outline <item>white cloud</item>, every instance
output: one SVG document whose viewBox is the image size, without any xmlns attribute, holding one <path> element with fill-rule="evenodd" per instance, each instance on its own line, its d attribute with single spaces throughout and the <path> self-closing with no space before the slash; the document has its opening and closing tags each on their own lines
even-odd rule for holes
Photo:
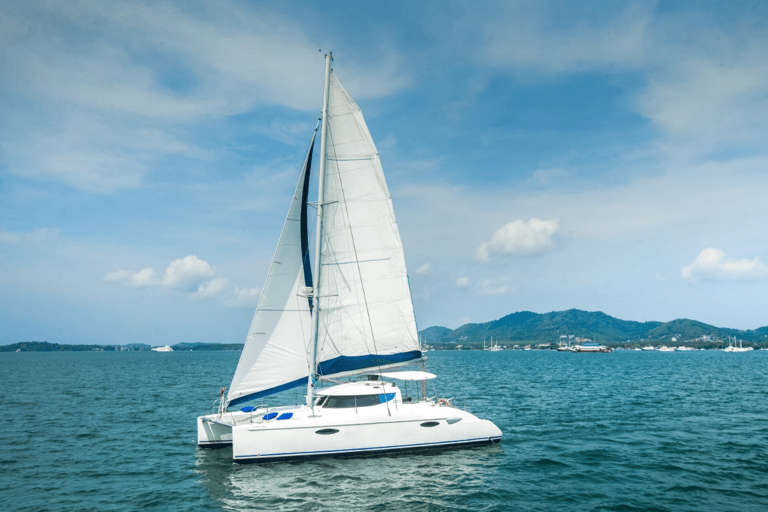
<svg viewBox="0 0 768 512">
<path fill-rule="evenodd" d="M 202 283 L 193 295 L 193 298 L 212 298 L 218 300 L 224 304 L 230 306 L 247 306 L 254 305 L 257 301 L 260 291 L 258 288 L 241 288 L 232 286 L 230 282 L 227 278 L 216 278 Z"/>
<path fill-rule="evenodd" d="M 430 274 L 431 266 L 429 262 L 427 262 L 421 266 L 416 270 L 416 274 L 425 275 L 426 275 Z"/>
<path fill-rule="evenodd" d="M 134 272 L 123 269 L 109 273 L 104 276 L 105 281 L 122 283 L 128 286 L 172 290 L 187 294 L 191 299 L 198 299 L 209 298 L 217 300 L 228 306 L 236 306 L 255 305 L 260 291 L 256 288 L 242 288 L 233 286 L 228 278 L 216 277 L 216 268 L 193 255 L 189 255 L 172 261 L 166 269 L 162 277 L 151 267 Z"/>
<path fill-rule="evenodd" d="M 652 17 L 654 4 L 650 2 L 619 3 L 617 10 L 604 3 L 590 8 L 581 3 L 571 4 L 565 3 L 554 7 L 546 2 L 531 1 L 525 2 L 506 3 L 492 18 L 482 17 L 478 22 L 485 37 L 485 44 L 479 48 L 479 58 L 492 65 L 516 68 L 523 67 L 549 73 L 565 73 L 614 67 L 633 68 L 641 64 L 645 58 L 645 50 L 649 42 L 648 25 Z"/>
<path fill-rule="evenodd" d="M 195 142 L 197 133 L 224 117 L 250 112 L 261 105 L 313 112 L 320 109 L 323 60 L 316 45 L 300 24 L 267 8 L 233 0 L 185 3 L 183 8 L 167 2 L 48 2 L 31 0 L 27 2 L 0 2 L 0 94 L 13 99 L 0 105 L 0 119 L 7 121 L 0 128 L 0 164 L 16 175 L 64 183 L 84 191 L 102 193 L 141 187 L 152 169 L 162 169 L 169 156 L 195 157 L 211 146 L 210 136 Z M 412 80 L 402 71 L 400 54 L 382 44 L 381 58 L 360 64 L 345 58 L 345 82 L 357 99 L 380 97 L 406 87 Z M 263 122 L 253 130 L 283 142 L 294 143 L 301 125 L 289 120 L 269 125 Z"/>
<path fill-rule="evenodd" d="M 210 281 L 215 276 L 216 271 L 209 263 L 194 256 L 190 255 L 183 258 L 172 261 L 166 270 L 163 280 L 163 285 L 173 288 L 188 290 L 193 290 L 197 289 L 205 283 Z"/>
<path fill-rule="evenodd" d="M 458 288 L 466 288 L 471 285 L 471 281 L 469 278 L 465 277 L 458 277 L 455 282 L 455 286 Z"/>
<path fill-rule="evenodd" d="M 468 13 L 470 23 L 461 24 L 463 32 L 452 34 L 459 41 L 473 31 L 483 35 L 482 44 L 478 45 L 477 58 L 491 65 L 537 79 L 551 75 L 565 75 L 589 72 L 623 73 L 628 70 L 637 71 L 644 85 L 636 90 L 629 99 L 636 111 L 664 130 L 665 134 L 692 143 L 692 150 L 700 152 L 748 144 L 761 148 L 768 125 L 768 99 L 765 92 L 768 87 L 768 37 L 751 19 L 766 15 L 763 5 L 748 12 L 734 7 L 729 15 L 715 14 L 704 6 L 660 12 L 655 0 L 630 2 L 602 3 L 531 1 L 510 2 L 495 12 L 491 20 Z M 721 6 L 716 11 L 732 9 Z"/>
<path fill-rule="evenodd" d="M 747 51 L 737 55 L 720 55 L 691 56 L 662 71 L 652 72 L 647 87 L 637 99 L 637 107 L 641 114 L 655 122 L 673 136 L 700 140 L 719 145 L 762 142 L 768 105 L 765 92 L 768 87 L 768 65 L 764 57 L 768 49 L 768 42 L 753 42 Z"/>
<path fill-rule="evenodd" d="M 41 228 L 37 230 L 29 232 L 19 231 L 8 231 L 0 228 L 0 243 L 11 245 L 20 245 L 36 243 L 48 240 L 58 235 L 58 231 L 50 228 Z"/>
<path fill-rule="evenodd" d="M 768 267 L 760 262 L 759 257 L 751 259 L 741 259 L 737 260 L 725 257 L 724 251 L 714 248 L 709 248 L 701 251 L 695 260 L 689 265 L 682 268 L 680 272 L 681 277 L 687 281 L 694 283 L 701 281 L 731 281 L 735 280 L 750 281 L 768 278 Z"/>
<path fill-rule="evenodd" d="M 478 261 L 488 261 L 493 254 L 504 255 L 533 255 L 555 248 L 555 236 L 560 228 L 560 220 L 556 218 L 549 220 L 541 220 L 537 218 L 533 218 L 526 222 L 518 219 L 499 228 L 492 236 L 490 241 L 481 243 L 477 249 L 475 256 Z"/>
<path fill-rule="evenodd" d="M 495 280 L 487 279 L 479 279 L 476 286 L 478 294 L 485 296 L 498 296 L 507 294 L 513 291 L 514 288 L 509 284 L 509 280 L 506 276 Z"/>
<path fill-rule="evenodd" d="M 131 275 L 129 275 L 128 282 L 130 285 L 140 287 L 161 285 L 163 283 L 158 278 L 157 274 L 153 268 L 146 268 Z"/>
</svg>

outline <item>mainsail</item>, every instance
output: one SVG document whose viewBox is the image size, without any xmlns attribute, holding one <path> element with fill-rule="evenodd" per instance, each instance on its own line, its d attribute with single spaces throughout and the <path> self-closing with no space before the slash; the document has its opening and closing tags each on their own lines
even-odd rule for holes
<svg viewBox="0 0 768 512">
<path fill-rule="evenodd" d="M 311 274 L 308 263 L 307 218 L 307 197 L 315 132 L 278 244 L 242 353 L 227 396 L 230 406 L 252 399 L 272 394 L 301 385 L 307 381 L 308 370 L 307 349 L 311 327 L 311 300 L 301 293 L 302 289 L 311 285 Z"/>
<path fill-rule="evenodd" d="M 320 261 L 318 351 L 318 374 L 323 376 L 352 372 L 420 359 L 418 336 L 402 246 L 390 196 L 377 150 L 360 110 L 335 76 L 331 73 L 327 128 L 323 207 L 323 240 Z"/>
</svg>

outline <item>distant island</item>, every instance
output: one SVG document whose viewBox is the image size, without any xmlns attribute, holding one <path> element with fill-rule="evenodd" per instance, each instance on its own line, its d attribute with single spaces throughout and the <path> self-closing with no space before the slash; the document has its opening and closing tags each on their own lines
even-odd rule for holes
<svg viewBox="0 0 768 512">
<path fill-rule="evenodd" d="M 436 326 L 425 329 L 419 333 L 422 344 L 438 349 L 481 348 L 484 342 L 490 344 L 492 336 L 494 344 L 511 348 L 515 345 L 529 345 L 533 348 L 544 348 L 555 347 L 569 336 L 602 343 L 609 346 L 636 347 L 647 345 L 687 345 L 699 348 L 719 348 L 727 344 L 730 337 L 754 346 L 768 347 L 768 326 L 753 330 L 741 330 L 729 328 L 720 328 L 689 319 L 679 319 L 668 322 L 638 322 L 621 320 L 601 312 L 590 312 L 574 309 L 540 314 L 528 311 L 516 312 L 496 320 L 483 323 L 470 323 L 454 329 Z"/>
<path fill-rule="evenodd" d="M 153 347 L 147 344 L 107 345 L 99 345 L 65 344 L 51 343 L 44 341 L 26 341 L 0 346 L 0 352 L 74 352 L 97 351 L 113 352 L 118 351 L 151 351 Z M 244 344 L 192 343 L 181 343 L 171 346 L 174 351 L 241 351 Z"/>
<path fill-rule="evenodd" d="M 508 348 L 528 345 L 532 348 L 552 348 L 568 337 L 599 342 L 609 346 L 630 348 L 648 345 L 686 345 L 698 348 L 719 348 L 728 344 L 728 339 L 735 339 L 755 347 L 768 347 L 768 326 L 752 330 L 743 330 L 716 327 L 689 319 L 679 319 L 668 322 L 638 322 L 621 320 L 601 312 L 590 312 L 574 309 L 540 314 L 528 311 L 517 312 L 489 322 L 466 324 L 456 329 L 437 326 L 427 328 L 419 332 L 421 344 L 434 349 L 477 349 L 490 342 Z M 145 344 L 113 345 L 76 345 L 31 341 L 0 346 L 0 352 L 107 351 L 150 351 L 152 346 Z M 174 351 L 241 351 L 243 343 L 226 344 L 214 343 L 180 343 L 171 346 Z"/>
</svg>

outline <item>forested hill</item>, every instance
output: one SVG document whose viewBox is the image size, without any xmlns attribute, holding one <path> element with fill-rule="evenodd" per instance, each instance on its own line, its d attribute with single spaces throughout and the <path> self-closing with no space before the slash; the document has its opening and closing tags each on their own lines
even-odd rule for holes
<svg viewBox="0 0 768 512">
<path fill-rule="evenodd" d="M 443 327 L 431 327 L 419 332 L 422 343 L 430 345 L 458 344 L 469 345 L 482 344 L 484 339 L 489 343 L 491 337 L 500 344 L 517 343 L 557 343 L 561 336 L 571 335 L 606 343 L 644 342 L 673 344 L 672 338 L 680 342 L 699 339 L 719 342 L 731 336 L 750 342 L 768 342 L 768 326 L 753 330 L 743 330 L 716 327 L 692 320 L 680 319 L 667 322 L 640 322 L 621 320 L 601 312 L 590 312 L 572 309 L 571 310 L 541 314 L 528 311 L 517 312 L 490 322 L 466 324 L 454 330 Z"/>
<path fill-rule="evenodd" d="M 153 348 L 147 344 L 107 345 L 62 344 L 43 341 L 25 341 L 6 345 L 0 346 L 0 352 L 72 352 L 95 351 L 149 351 Z M 241 350 L 244 344 L 192 343 L 180 343 L 171 346 L 176 351 L 204 351 Z"/>
</svg>

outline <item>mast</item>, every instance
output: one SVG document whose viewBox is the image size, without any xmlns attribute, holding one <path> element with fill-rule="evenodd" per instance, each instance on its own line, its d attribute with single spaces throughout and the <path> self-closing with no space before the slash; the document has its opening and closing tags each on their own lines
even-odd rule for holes
<svg viewBox="0 0 768 512">
<path fill-rule="evenodd" d="M 307 388 L 306 403 L 307 407 L 313 407 L 314 399 L 315 376 L 317 369 L 317 351 L 319 327 L 320 294 L 318 288 L 320 281 L 321 268 L 320 261 L 322 246 L 323 207 L 324 199 L 324 187 L 326 156 L 327 120 L 330 86 L 330 80 L 332 52 L 325 55 L 325 72 L 321 126 L 321 136 L 320 159 L 318 177 L 318 187 L 316 244 L 314 262 L 315 271 L 313 295 L 314 300 L 310 363 Z"/>
</svg>

